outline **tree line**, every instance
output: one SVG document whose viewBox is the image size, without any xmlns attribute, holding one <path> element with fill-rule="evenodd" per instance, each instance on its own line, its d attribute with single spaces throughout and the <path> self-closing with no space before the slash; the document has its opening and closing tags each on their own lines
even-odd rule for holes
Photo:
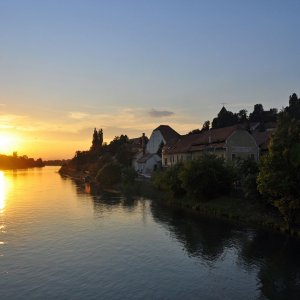
<svg viewBox="0 0 300 300">
<path fill-rule="evenodd" d="M 41 158 L 34 160 L 33 158 L 29 158 L 25 155 L 23 156 L 19 156 L 18 157 L 16 153 L 15 154 L 11 156 L 5 155 L 1 155 L 0 153 L 0 169 L 20 169 L 38 167 L 42 167 L 45 165 L 44 164 Z"/>
</svg>

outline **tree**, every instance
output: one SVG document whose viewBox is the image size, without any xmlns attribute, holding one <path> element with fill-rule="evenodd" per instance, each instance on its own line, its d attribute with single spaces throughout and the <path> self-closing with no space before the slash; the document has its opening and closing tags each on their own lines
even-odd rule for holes
<svg viewBox="0 0 300 300">
<path fill-rule="evenodd" d="M 262 104 L 256 104 L 255 103 L 254 108 L 253 112 L 249 115 L 249 121 L 252 122 L 259 122 L 263 121 L 263 115 L 264 109 Z"/>
<path fill-rule="evenodd" d="M 237 113 L 238 122 L 240 123 L 244 123 L 248 121 L 247 110 L 243 109 L 241 110 Z"/>
<path fill-rule="evenodd" d="M 174 197 L 180 197 L 184 196 L 186 192 L 184 188 L 182 186 L 182 182 L 180 178 L 179 179 L 179 175 L 183 168 L 183 164 L 179 163 L 175 165 L 170 167 L 166 170 L 157 172 L 154 175 L 152 179 L 155 186 L 160 189 L 164 190 L 168 192 Z"/>
<path fill-rule="evenodd" d="M 236 161 L 235 167 L 236 171 L 236 176 L 239 181 L 240 181 L 241 185 L 245 198 L 253 200 L 260 199 L 260 195 L 257 188 L 257 178 L 259 170 L 259 167 L 257 162 L 251 159 L 247 159 L 249 160 L 240 160 Z"/>
<path fill-rule="evenodd" d="M 277 129 L 270 142 L 269 153 L 263 157 L 261 166 L 257 181 L 260 193 L 268 198 L 273 205 L 278 208 L 286 223 L 289 230 L 294 223 L 296 214 L 299 212 L 300 206 L 300 191 L 299 187 L 300 179 L 300 122 L 290 117 L 288 113 L 282 111 L 279 115 L 278 125 Z"/>
<path fill-rule="evenodd" d="M 105 164 L 98 172 L 96 179 L 99 184 L 102 188 L 108 188 L 112 187 L 117 184 L 120 183 L 121 179 L 121 167 L 119 164 L 112 162 Z"/>
<path fill-rule="evenodd" d="M 98 133 L 98 141 L 100 148 L 102 146 L 103 142 L 103 129 L 101 128 Z"/>
<path fill-rule="evenodd" d="M 197 134 L 201 133 L 201 130 L 199 129 L 195 129 L 193 130 L 188 133 L 189 135 L 192 134 Z"/>
<path fill-rule="evenodd" d="M 229 166 L 225 165 L 224 160 L 213 155 L 202 155 L 198 160 L 194 160 L 186 162 L 181 172 L 180 173 L 179 178 L 182 182 L 182 188 L 184 188 L 191 197 L 195 198 L 200 201 L 204 199 L 208 199 L 213 198 L 219 195 L 229 194 L 233 184 L 233 174 Z"/>
<path fill-rule="evenodd" d="M 208 131 L 210 128 L 210 121 L 208 120 L 204 122 L 202 127 L 201 132 L 206 131 Z"/>
<path fill-rule="evenodd" d="M 299 120 L 300 120 L 300 98 L 298 98 L 297 94 L 293 93 L 289 98 L 289 105 L 285 110 L 291 117 L 296 119 Z"/>
<path fill-rule="evenodd" d="M 101 129 L 100 128 L 99 133 L 95 127 L 94 130 L 92 142 L 92 145 L 90 149 L 90 152 L 98 153 L 102 150 L 101 149 L 103 142 L 103 130 Z"/>
<path fill-rule="evenodd" d="M 231 112 L 232 111 L 227 111 L 224 105 L 218 114 L 217 118 L 214 118 L 212 124 L 212 128 L 221 128 L 237 124 L 238 123 L 238 119 L 237 115 Z"/>
</svg>

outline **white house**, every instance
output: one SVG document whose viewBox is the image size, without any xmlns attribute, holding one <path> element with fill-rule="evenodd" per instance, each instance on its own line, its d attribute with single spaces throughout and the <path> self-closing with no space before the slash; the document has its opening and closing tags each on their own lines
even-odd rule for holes
<svg viewBox="0 0 300 300">
<path fill-rule="evenodd" d="M 153 130 L 153 131 L 147 144 L 145 154 L 144 156 L 137 160 L 138 167 L 137 171 L 143 174 L 150 174 L 157 169 L 161 167 L 161 161 L 162 149 L 166 144 L 176 140 L 181 136 L 168 125 L 161 125 Z"/>
</svg>

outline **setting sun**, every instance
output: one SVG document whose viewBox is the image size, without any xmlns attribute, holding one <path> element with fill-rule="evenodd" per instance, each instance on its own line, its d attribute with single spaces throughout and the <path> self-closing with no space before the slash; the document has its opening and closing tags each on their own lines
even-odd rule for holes
<svg viewBox="0 0 300 300">
<path fill-rule="evenodd" d="M 0 133 L 0 154 L 12 154 L 13 151 L 17 151 L 18 150 L 19 142 L 19 138 L 16 136 L 9 134 Z"/>
</svg>

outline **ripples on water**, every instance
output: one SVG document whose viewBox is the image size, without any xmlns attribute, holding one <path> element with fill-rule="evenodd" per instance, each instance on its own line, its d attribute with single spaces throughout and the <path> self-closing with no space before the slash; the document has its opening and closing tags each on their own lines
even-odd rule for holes
<svg viewBox="0 0 300 300">
<path fill-rule="evenodd" d="M 144 299 L 300 299 L 300 273 L 299 242 L 279 235 L 247 228 L 215 220 L 191 217 L 164 207 L 150 200 L 141 198 L 130 198 L 108 195 L 95 196 L 88 194 L 84 187 L 59 176 L 55 167 L 22 171 L 8 171 L 0 173 L 0 283 L 1 299 Z"/>
</svg>

